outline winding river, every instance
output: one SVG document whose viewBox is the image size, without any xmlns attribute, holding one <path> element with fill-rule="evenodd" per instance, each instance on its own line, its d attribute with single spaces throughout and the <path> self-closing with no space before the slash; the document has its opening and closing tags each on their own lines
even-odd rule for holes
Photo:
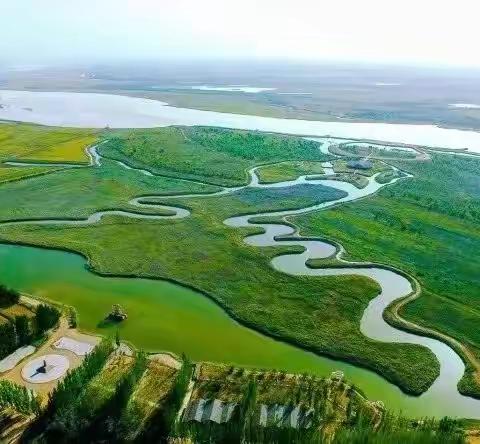
<svg viewBox="0 0 480 444">
<path fill-rule="evenodd" d="M 370 178 L 366 187 L 359 189 L 349 183 L 326 178 L 318 179 L 301 176 L 295 180 L 271 184 L 260 184 L 254 167 L 249 171 L 250 181 L 245 187 L 225 188 L 218 192 L 210 194 L 190 194 L 171 196 L 162 196 L 162 200 L 198 197 L 208 198 L 237 191 L 246 187 L 290 187 L 305 183 L 330 187 L 346 191 L 346 196 L 339 199 L 300 209 L 239 216 L 226 219 L 223 223 L 232 228 L 259 227 L 265 229 L 263 234 L 247 236 L 244 240 L 249 245 L 261 248 L 288 245 L 299 245 L 304 247 L 304 253 L 276 256 L 271 263 L 272 267 L 281 272 L 293 275 L 323 276 L 332 275 L 361 275 L 375 280 L 381 286 L 381 293 L 370 302 L 363 315 L 360 327 L 362 333 L 368 337 L 379 341 L 417 344 L 429 348 L 436 356 L 440 364 L 440 375 L 428 391 L 419 397 L 409 397 L 373 373 L 342 363 L 315 356 L 252 332 L 257 337 L 274 349 L 277 343 L 292 359 L 298 351 L 298 362 L 306 362 L 311 359 L 332 370 L 343 369 L 348 378 L 366 390 L 368 396 L 384 400 L 391 406 L 413 415 L 448 415 L 473 418 L 480 418 L 480 401 L 460 395 L 457 390 L 457 384 L 465 370 L 464 364 L 456 352 L 445 344 L 437 340 L 401 331 L 388 325 L 383 319 L 383 311 L 393 301 L 404 297 L 412 292 L 411 284 L 405 277 L 390 270 L 365 264 L 353 263 L 349 266 L 324 269 L 312 269 L 305 264 L 310 259 L 331 257 L 335 254 L 341 260 L 341 253 L 332 245 L 322 241 L 302 238 L 296 230 L 285 223 L 268 224 L 250 221 L 254 217 L 265 216 L 283 218 L 311 211 L 319 210 L 371 195 L 383 186 L 375 181 L 375 177 Z M 142 214 L 133 212 L 113 210 L 96 212 L 85 219 L 50 219 L 7 222 L 3 224 L 43 224 L 82 225 L 98 223 L 104 216 L 114 215 L 132 218 L 153 219 L 177 219 L 190 216 L 190 212 L 184 208 L 146 202 L 149 197 L 159 198 L 155 195 L 131 199 L 130 204 L 137 207 L 161 210 L 166 214 Z M 1 91 L 3 102 L 7 97 L 7 106 L 0 109 L 0 118 L 9 118 L 21 112 L 8 99 L 22 99 L 33 112 L 30 119 L 22 117 L 16 119 L 50 124 L 71 125 L 72 120 L 58 121 L 52 118 L 52 111 L 44 112 L 59 95 L 72 93 L 21 93 Z M 271 121 L 276 119 L 256 118 L 254 125 L 243 120 L 246 116 L 216 120 L 209 114 L 222 114 L 187 110 L 188 118 L 180 121 L 172 120 L 160 124 L 205 124 L 250 129 L 279 130 Z M 325 127 L 312 125 L 323 122 L 312 122 L 293 125 L 284 120 L 283 132 L 315 135 L 326 131 Z M 411 137 L 418 133 L 417 129 L 405 137 L 389 137 L 388 133 L 394 126 L 381 137 L 374 137 L 367 131 L 362 137 L 410 143 L 424 143 L 424 139 L 410 141 Z M 158 126 L 158 105 L 148 103 L 146 109 L 142 108 L 141 115 L 153 119 L 149 125 L 136 124 L 132 126 Z M 460 132 L 467 136 L 460 140 L 471 143 L 471 149 L 480 149 L 480 133 Z M 88 150 L 92 166 L 101 168 L 101 157 L 95 146 Z M 447 130 L 437 128 L 432 132 L 426 131 L 433 141 Z M 84 126 L 98 126 L 98 115 L 94 113 L 90 120 L 75 123 L 89 123 Z M 31 94 L 39 94 L 40 100 L 28 105 Z M 120 105 L 132 98 L 113 96 Z M 324 163 L 327 175 L 332 173 L 330 164 Z M 343 131 L 338 130 L 329 132 L 343 138 Z M 457 142 L 446 146 L 456 148 L 464 147 Z M 124 163 L 116 162 L 123 168 L 135 169 Z M 152 175 L 149 171 L 138 169 L 139 174 Z M 250 365 L 263 365 L 260 357 L 258 362 L 249 362 Z M 47 121 L 37 119 L 36 115 L 45 115 Z M 176 110 L 161 103 L 162 109 Z M 3 246 L 1 252 L 8 248 L 25 248 L 19 247 Z M 282 365 L 283 368 L 292 369 L 292 365 Z M 448 141 L 455 139 L 451 132 Z M 310 370 L 311 366 L 306 365 L 302 368 Z M 78 96 L 104 96 L 83 94 Z M 33 165 L 17 163 L 16 166 Z M 96 125 L 90 124 L 96 119 Z M 70 254 L 54 252 L 61 255 Z M 437 145 L 433 142 L 425 144 Z"/>
<path fill-rule="evenodd" d="M 360 326 L 362 333 L 369 338 L 384 342 L 409 343 L 425 346 L 433 352 L 440 364 L 440 374 L 428 391 L 418 398 L 419 402 L 432 400 L 455 405 L 455 415 L 480 418 L 480 401 L 460 394 L 456 386 L 464 374 L 465 366 L 459 355 L 446 344 L 438 340 L 405 332 L 391 326 L 384 321 L 383 312 L 391 302 L 411 294 L 413 290 L 410 281 L 400 274 L 390 270 L 365 264 L 344 262 L 351 265 L 337 268 L 309 268 L 306 262 L 311 259 L 322 259 L 330 257 L 337 253 L 337 258 L 341 260 L 342 248 L 337 252 L 333 245 L 319 240 L 305 239 L 300 236 L 297 230 L 290 225 L 254 222 L 249 221 L 265 216 L 285 219 L 289 216 L 322 209 L 366 196 L 378 190 L 381 186 L 371 176 L 368 186 L 362 189 L 358 189 L 349 184 L 343 182 L 324 180 L 318 181 L 322 184 L 347 191 L 349 196 L 340 199 L 301 209 L 289 211 L 280 211 L 230 217 L 223 222 L 227 225 L 234 228 L 261 227 L 265 233 L 245 237 L 245 243 L 258 247 L 271 247 L 289 245 L 298 245 L 304 248 L 304 253 L 279 255 L 272 259 L 271 264 L 276 270 L 291 275 L 318 276 L 359 275 L 375 280 L 380 286 L 382 292 L 370 302 L 363 314 Z"/>
<path fill-rule="evenodd" d="M 449 346 L 437 340 L 401 331 L 388 325 L 383 319 L 383 311 L 392 301 L 404 297 L 412 292 L 411 284 L 404 276 L 386 269 L 355 263 L 351 266 L 323 269 L 314 269 L 307 266 L 306 262 L 311 259 L 331 257 L 336 254 L 341 259 L 341 249 L 338 253 L 333 245 L 319 240 L 303 239 L 296 230 L 289 225 L 280 223 L 270 224 L 250 221 L 251 219 L 266 216 L 284 219 L 289 216 L 322 209 L 368 196 L 385 186 L 376 182 L 374 176 L 370 177 L 367 186 L 360 189 L 349 183 L 325 178 L 318 179 L 301 176 L 294 180 L 267 184 L 260 184 L 256 167 L 249 170 L 250 181 L 246 186 L 227 188 L 208 194 L 188 194 L 162 197 L 162 200 L 197 197 L 210 198 L 224 194 L 233 193 L 245 187 L 276 188 L 290 187 L 306 183 L 336 188 L 347 193 L 343 198 L 299 209 L 238 216 L 229 218 L 223 222 L 231 228 L 262 227 L 264 234 L 246 236 L 244 240 L 249 246 L 266 247 L 289 245 L 299 245 L 305 248 L 303 253 L 276 256 L 270 263 L 277 271 L 293 275 L 327 276 L 332 275 L 361 275 L 377 281 L 381 288 L 381 293 L 370 302 L 363 315 L 360 327 L 362 333 L 368 337 L 379 341 L 409 343 L 425 346 L 435 354 L 440 364 L 440 375 L 426 393 L 419 397 L 411 397 L 400 393 L 398 389 L 371 372 L 347 364 L 316 356 L 257 334 L 231 321 L 239 330 L 233 337 L 246 335 L 242 342 L 266 342 L 262 345 L 271 351 L 261 357 L 252 352 L 248 358 L 242 356 L 232 359 L 238 363 L 250 365 L 277 366 L 292 370 L 306 369 L 324 373 L 326 369 L 342 369 L 350 380 L 366 390 L 367 394 L 385 400 L 388 404 L 409 414 L 438 415 L 451 415 L 480 418 L 480 401 L 460 395 L 456 387 L 465 370 L 462 360 Z M 86 219 L 49 219 L 5 222 L 1 225 L 40 224 L 82 225 L 98 223 L 103 216 L 114 215 L 132 218 L 153 219 L 175 219 L 187 217 L 191 214 L 184 208 L 149 202 L 144 204 L 143 199 L 156 198 L 160 196 L 154 195 L 131 199 L 129 204 L 143 208 L 153 208 L 163 210 L 168 214 L 142 214 L 133 212 L 113 210 L 96 212 Z M 205 299 L 206 308 L 202 309 L 210 319 L 227 317 L 221 310 Z M 101 156 L 95 146 L 89 148 L 90 166 L 101 167 Z M 149 171 L 130 167 L 122 162 L 116 162 L 122 167 L 137 170 L 139 174 L 152 175 Z M 323 162 L 327 178 L 330 173 L 331 164 Z M 26 248 L 22 247 L 1 246 L 0 253 L 6 248 Z M 191 301 L 181 306 L 191 306 L 199 303 Z M 150 285 L 173 285 L 155 282 Z M 126 281 L 147 281 L 139 279 L 129 279 Z M 54 254 L 70 255 L 66 253 L 55 252 Z M 172 302 L 163 301 L 166 306 Z M 222 331 L 229 330 L 223 325 Z M 42 252 L 48 255 L 54 252 Z M 292 366 L 292 359 L 297 365 Z M 208 311 L 213 309 L 214 315 Z M 284 358 L 279 360 L 279 354 Z"/>
</svg>

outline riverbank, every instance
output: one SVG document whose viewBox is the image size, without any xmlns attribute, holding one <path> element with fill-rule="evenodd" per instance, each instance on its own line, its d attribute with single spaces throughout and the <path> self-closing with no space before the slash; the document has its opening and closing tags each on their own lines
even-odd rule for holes
<svg viewBox="0 0 480 444">
<path fill-rule="evenodd" d="M 411 125 L 405 124 L 330 122 L 283 119 L 214 112 L 168 106 L 163 102 L 153 100 L 106 94 L 55 92 L 40 92 L 0 90 L 3 106 L 0 110 L 0 119 L 35 123 L 54 126 L 65 126 L 91 128 L 141 128 L 174 125 L 200 125 L 284 133 L 299 135 L 347 137 L 355 139 L 384 140 L 393 142 L 422 145 L 432 147 L 461 149 L 468 148 L 472 151 L 480 151 L 480 133 L 465 130 L 446 129 L 430 125 Z M 74 106 L 77 111 L 74 115 L 66 112 L 67 105 Z M 143 110 L 139 114 L 136 110 Z"/>
</svg>

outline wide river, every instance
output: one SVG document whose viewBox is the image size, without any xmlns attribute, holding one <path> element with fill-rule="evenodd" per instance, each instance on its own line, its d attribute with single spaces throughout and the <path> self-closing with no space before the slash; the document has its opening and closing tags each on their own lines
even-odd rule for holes
<svg viewBox="0 0 480 444">
<path fill-rule="evenodd" d="M 366 309 L 360 328 L 366 336 L 380 340 L 417 343 L 429 347 L 441 362 L 442 373 L 429 391 L 420 397 L 409 397 L 374 373 L 348 364 L 317 356 L 258 334 L 236 323 L 211 301 L 193 291 L 167 282 L 138 279 L 103 278 L 88 272 L 81 257 L 70 253 L 7 245 L 0 245 L 0 267 L 2 282 L 26 292 L 43 296 L 79 307 L 80 323 L 85 329 L 102 332 L 105 327 L 98 324 L 113 303 L 121 303 L 133 317 L 143 320 L 141 325 L 128 323 L 121 327 L 123 337 L 146 349 L 186 352 L 195 359 L 230 362 L 248 366 L 283 369 L 298 372 L 307 371 L 323 375 L 338 369 L 343 370 L 349 380 L 357 385 L 372 399 L 381 399 L 391 408 L 413 415 L 480 417 L 479 401 L 460 396 L 456 390 L 456 383 L 463 373 L 464 367 L 457 354 L 444 344 L 434 340 L 401 332 L 390 327 L 382 320 L 381 313 L 389 302 L 411 292 L 410 284 L 398 274 L 379 269 L 364 268 L 333 270 L 313 270 L 305 267 L 305 259 L 317 257 L 326 257 L 333 253 L 331 246 L 322 242 L 297 239 L 288 242 L 304 245 L 306 250 L 304 254 L 281 256 L 274 259 L 272 266 L 280 271 L 291 274 L 364 274 L 380 283 L 383 292 Z M 0 118 L 66 126 L 100 127 L 100 119 L 110 126 L 158 126 L 170 124 L 200 124 L 253 129 L 253 121 L 260 119 L 256 129 L 320 136 L 321 129 L 302 130 L 302 125 L 332 125 L 326 123 L 239 116 L 173 108 L 155 101 L 108 95 L 93 94 L 4 92 L 0 96 Z M 270 225 L 264 235 L 246 238 L 246 243 L 260 247 L 277 245 L 275 235 L 294 234 L 287 225 Z M 361 191 L 346 183 L 321 179 L 317 184 L 338 187 L 349 194 L 336 202 L 352 200 L 375 191 L 380 186 L 370 179 L 368 187 Z M 161 121 L 161 114 L 172 112 L 198 113 L 203 121 Z M 103 215 L 119 211 L 97 212 L 84 221 L 37 221 L 36 224 L 95 224 Z M 189 211 L 167 207 L 173 214 L 169 216 L 140 216 L 134 213 L 120 212 L 126 217 L 172 218 L 189 217 Z M 248 215 L 224 221 L 231 227 L 251 226 Z M 332 202 L 310 208 L 277 213 L 281 216 L 328 207 Z M 101 167 L 100 157 L 94 148 L 90 151 L 92 166 Z M 353 137 L 405 142 L 387 137 L 360 136 L 356 132 Z M 267 186 L 294 186 L 306 179 L 300 178 L 290 183 L 272 184 Z M 249 186 L 261 186 L 253 169 Z M 283 127 L 267 128 L 274 121 L 284 123 Z M 442 131 L 455 131 L 424 126 L 419 128 Z M 330 135 L 344 137 L 348 135 L 329 131 Z M 130 204 L 143 205 L 134 198 Z M 208 121 L 207 115 L 221 120 Z M 391 129 L 397 125 L 380 125 Z M 217 194 L 235 191 L 227 189 Z M 461 147 L 442 144 L 451 148 Z M 458 132 L 475 135 L 479 133 Z"/>
<path fill-rule="evenodd" d="M 113 128 L 156 127 L 172 125 L 202 125 L 316 136 L 329 136 L 347 138 L 377 140 L 455 149 L 467 148 L 471 151 L 480 153 L 480 132 L 441 128 L 431 125 L 423 125 L 311 121 L 291 119 L 272 118 L 205 111 L 173 107 L 163 102 L 147 99 L 105 94 L 58 92 L 40 92 L 0 90 L 0 119 L 36 123 L 45 125 L 100 128 L 107 126 Z"/>
</svg>

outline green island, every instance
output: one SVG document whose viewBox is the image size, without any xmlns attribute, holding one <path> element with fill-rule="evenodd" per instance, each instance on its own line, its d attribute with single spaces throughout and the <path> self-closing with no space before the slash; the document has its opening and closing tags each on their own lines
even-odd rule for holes
<svg viewBox="0 0 480 444">
<path fill-rule="evenodd" d="M 324 169 L 321 164 L 321 162 L 305 161 L 292 161 L 288 162 L 278 163 L 264 166 L 258 169 L 258 175 L 261 183 L 272 183 L 284 181 L 293 180 L 302 175 L 320 175 L 324 174 Z"/>
<path fill-rule="evenodd" d="M 354 159 L 321 153 L 319 142 L 283 135 L 206 127 L 180 127 L 98 131 L 50 128 L 24 124 L 0 125 L 0 262 L 10 265 L 2 271 L 2 283 L 67 313 L 75 312 L 75 327 L 86 333 L 120 337 L 130 353 L 118 353 L 107 339 L 75 369 L 85 379 L 85 387 L 68 387 L 68 376 L 54 389 L 45 409 L 31 425 L 49 430 L 52 441 L 70 429 L 72 443 L 83 433 L 105 434 L 104 439 L 118 439 L 107 432 L 109 419 L 132 433 L 131 441 L 161 436 L 193 437 L 239 435 L 261 441 L 260 433 L 276 433 L 274 427 L 244 429 L 261 403 L 299 405 L 306 410 L 324 408 L 323 422 L 297 434 L 298 442 L 348 442 L 376 431 L 379 443 L 398 432 L 398 442 L 412 431 L 412 420 L 397 414 L 405 405 L 414 417 L 428 404 L 411 407 L 434 383 L 442 370 L 433 351 L 414 343 L 381 342 L 367 337 L 360 328 L 364 312 L 382 290 L 374 280 L 360 275 L 310 276 L 281 273 L 271 265 L 277 257 L 302 253 L 303 246 L 292 244 L 259 247 L 245 243 L 245 237 L 264 233 L 264 227 L 232 228 L 224 220 L 241 215 L 267 214 L 263 221 L 286 224 L 279 212 L 318 208 L 349 196 L 345 190 L 316 182 L 325 176 L 323 162 L 333 163 L 332 179 L 360 189 L 378 186 L 367 198 L 318 211 L 286 216 L 286 221 L 310 239 L 325 239 L 346 249 L 341 259 L 333 252 L 325 258 L 307 261 L 310 268 L 347 267 L 343 259 L 394 267 L 418 284 L 418 292 L 392 304 L 383 316 L 397 328 L 441 340 L 453 347 L 465 364 L 466 371 L 457 388 L 464 395 L 480 398 L 480 339 L 475 324 L 479 314 L 475 301 L 480 285 L 476 252 L 480 248 L 479 159 L 432 153 L 430 160 L 373 160 L 366 171 L 348 163 Z M 240 417 L 222 428 L 182 424 L 176 415 L 187 392 L 183 370 L 195 384 L 194 396 L 239 404 Z M 458 421 L 445 419 L 417 424 L 417 442 L 464 442 Z M 134 348 L 151 353 L 173 353 L 178 366 L 159 365 Z M 120 303 L 129 318 L 119 323 L 104 321 L 110 307 Z M 374 408 L 362 392 L 385 401 L 394 413 Z M 303 399 L 304 385 L 308 383 L 323 396 Z M 346 374 L 348 383 L 327 377 L 335 368 Z M 313 176 L 308 180 L 283 186 L 267 186 L 294 180 L 303 175 Z M 70 399 L 79 398 L 67 408 L 62 390 L 71 390 Z M 164 427 L 158 430 L 140 419 L 151 417 Z M 0 310 L 5 326 L 17 319 Z M 201 377 L 206 368 L 214 375 L 206 383 Z M 85 423 L 72 427 L 72 419 L 85 416 Z M 38 414 L 39 406 L 28 407 L 24 414 Z M 197 364 L 177 358 L 184 352 Z M 255 174 L 261 186 L 249 186 Z M 286 394 L 274 384 L 291 387 Z M 357 413 L 368 404 L 369 413 Z"/>
</svg>

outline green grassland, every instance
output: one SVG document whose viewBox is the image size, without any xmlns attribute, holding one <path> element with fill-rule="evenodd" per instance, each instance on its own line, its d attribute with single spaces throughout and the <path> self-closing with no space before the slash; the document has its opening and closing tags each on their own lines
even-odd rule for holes
<svg viewBox="0 0 480 444">
<path fill-rule="evenodd" d="M 324 235 L 340 242 L 345 246 L 349 259 L 379 262 L 396 266 L 416 277 L 422 286 L 422 296 L 404 307 L 402 316 L 421 325 L 429 327 L 454 337 L 465 345 L 480 359 L 480 331 L 477 327 L 479 317 L 478 300 L 480 292 L 479 259 L 480 243 L 480 161 L 474 158 L 456 157 L 445 155 L 434 155 L 432 162 L 407 163 L 397 162 L 398 166 L 412 173 L 415 177 L 392 187 L 381 190 L 378 196 L 326 211 L 308 214 L 290 219 L 300 226 L 302 233 L 306 235 Z M 461 384 L 462 391 L 479 396 L 480 389 L 473 379 L 473 374 L 467 372 Z"/>
<path fill-rule="evenodd" d="M 147 213 L 162 213 L 158 210 L 138 208 L 128 204 L 129 200 L 134 197 L 147 194 L 163 194 L 196 192 L 200 193 L 216 191 L 217 187 L 162 177 L 147 176 L 134 171 L 122 168 L 111 161 L 103 160 L 101 168 L 71 168 L 41 177 L 37 177 L 22 181 L 6 184 L 0 188 L 0 220 L 43 218 L 85 218 L 96 211 L 106 209 L 121 209 Z M 28 205 L 19 205 L 19 200 L 23 195 Z"/>
<path fill-rule="evenodd" d="M 368 184 L 368 180 L 367 176 L 362 175 L 358 174 L 353 174 L 349 172 L 343 173 L 337 173 L 334 175 L 328 177 L 329 180 L 337 180 L 351 183 L 351 184 L 360 189 L 365 188 Z M 312 177 L 312 179 L 316 179 L 316 177 Z"/>
<path fill-rule="evenodd" d="M 32 160 L 48 162 L 79 162 L 88 163 L 88 157 L 85 152 L 85 148 L 90 145 L 96 140 L 98 131 L 83 129 L 57 128 L 44 127 L 38 125 L 16 124 L 5 123 L 0 126 L 0 160 L 20 160 L 25 161 Z"/>
<path fill-rule="evenodd" d="M 268 165 L 261 167 L 257 171 L 259 177 L 260 183 L 272 183 L 284 181 L 293 180 L 302 175 L 320 175 L 324 173 L 323 167 L 322 167 L 320 162 L 304 161 L 299 161 L 295 162 L 284 162 L 276 164 Z"/>
<path fill-rule="evenodd" d="M 363 336 L 359 330 L 360 318 L 370 299 L 379 292 L 375 282 L 359 277 L 340 277 L 318 278 L 288 276 L 272 269 L 268 263 L 274 255 L 294 249 L 261 249 L 245 246 L 243 237 L 248 231 L 229 228 L 222 223 L 226 217 L 242 213 L 301 207 L 340 197 L 342 192 L 326 187 L 303 185 L 286 189 L 249 189 L 221 197 L 165 200 L 166 204 L 182 205 L 193 209 L 190 217 L 174 221 L 133 220 L 120 217 L 107 217 L 97 224 L 83 227 L 62 226 L 4 226 L 0 228 L 2 240 L 76 250 L 89 257 L 92 267 L 99 272 L 116 275 L 167 278 L 192 286 L 211 296 L 236 318 L 260 331 L 286 340 L 317 352 L 344 359 L 375 370 L 408 391 L 418 394 L 427 388 L 438 372 L 436 361 L 428 350 L 416 346 L 378 343 Z M 113 166 L 111 175 L 117 168 L 117 178 L 123 186 L 116 188 L 107 181 L 94 179 L 103 169 L 78 169 L 29 180 L 29 184 L 20 182 L 5 185 L 0 189 L 7 203 L 0 214 L 1 219 L 10 219 L 13 211 L 16 217 L 79 217 L 110 202 L 109 208 L 120 205 L 120 194 L 125 203 L 132 196 L 127 193 L 141 193 L 140 185 L 155 179 Z M 32 206 L 28 209 L 19 209 L 15 201 L 7 197 L 14 194 L 17 200 L 29 195 Z M 139 327 L 137 341 L 142 342 L 143 330 Z M 36 189 L 39 193 L 36 199 L 31 198 Z M 88 173 L 94 177 L 84 183 Z M 173 188 L 165 187 L 164 192 L 171 192 Z"/>
<path fill-rule="evenodd" d="M 405 177 L 406 175 L 407 174 L 400 170 L 396 170 L 391 169 L 380 172 L 375 178 L 376 182 L 383 184 L 389 183 L 393 180 L 401 177 Z"/>
<path fill-rule="evenodd" d="M 85 403 L 87 408 L 91 411 L 98 411 L 111 397 L 116 387 L 122 378 L 126 375 L 133 364 L 133 360 L 127 356 L 119 355 L 117 356 L 113 355 L 99 374 L 90 382 L 82 396 L 89 403 Z"/>
<path fill-rule="evenodd" d="M 59 171 L 63 167 L 41 167 L 43 166 L 35 167 L 37 166 L 29 167 L 17 167 L 0 164 L 0 183 L 16 181 L 36 176 L 47 174 L 55 171 Z"/>
<path fill-rule="evenodd" d="M 190 91 L 170 90 L 168 89 L 156 91 L 148 90 L 136 90 L 124 89 L 112 91 L 116 94 L 128 95 L 135 97 L 143 97 L 167 102 L 172 106 L 228 113 L 254 115 L 269 117 L 302 119 L 315 120 L 336 120 L 327 112 L 312 112 L 307 109 L 302 109 L 290 101 L 287 104 L 285 100 L 278 101 L 282 96 L 267 94 L 243 94 L 213 91 Z M 271 99 L 277 99 L 273 102 Z"/>
<path fill-rule="evenodd" d="M 362 157 L 371 156 L 375 158 L 399 158 L 412 159 L 416 157 L 416 152 L 409 151 L 398 149 L 393 148 L 388 150 L 381 147 L 377 145 L 372 144 L 367 146 L 363 145 L 356 145 L 353 143 L 348 143 L 339 145 L 339 150 L 350 154 L 354 157 Z"/>
<path fill-rule="evenodd" d="M 326 156 L 319 151 L 319 143 L 294 137 L 252 132 L 202 127 L 170 127 L 147 130 L 121 131 L 107 132 L 104 137 L 108 140 L 100 148 L 101 155 L 124 161 L 134 166 L 148 169 L 154 172 L 178 177 L 179 176 L 221 185 L 231 186 L 245 184 L 247 180 L 247 170 L 255 165 L 290 160 L 327 160 Z"/>
<path fill-rule="evenodd" d="M 135 406 L 131 408 L 139 409 L 142 413 L 141 417 L 146 420 L 154 413 L 155 409 L 159 407 L 172 388 L 176 370 L 165 366 L 153 359 L 149 363 L 148 367 L 143 377 L 140 381 L 133 395 L 131 402 Z"/>
</svg>

